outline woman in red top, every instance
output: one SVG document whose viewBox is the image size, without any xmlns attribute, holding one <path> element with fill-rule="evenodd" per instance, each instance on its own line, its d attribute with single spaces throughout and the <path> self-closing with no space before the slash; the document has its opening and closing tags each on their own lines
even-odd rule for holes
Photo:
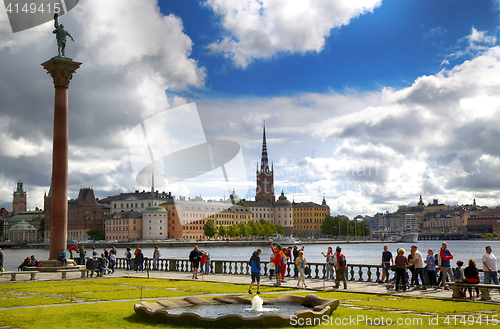
<svg viewBox="0 0 500 329">
<path fill-rule="evenodd" d="M 281 261 L 283 256 L 282 248 L 280 244 L 277 245 L 276 248 L 277 249 L 273 248 L 273 244 L 271 241 L 270 245 L 272 251 L 276 253 L 274 260 L 274 262 L 276 269 L 276 276 L 277 282 L 273 286 L 277 286 L 281 285 L 281 269 L 282 265 Z"/>
<path fill-rule="evenodd" d="M 464 272 L 465 282 L 472 284 L 477 284 L 480 282 L 479 277 L 478 269 L 477 269 L 475 260 L 474 259 L 470 259 L 468 265 L 468 267 L 464 269 Z M 475 288 L 476 292 L 476 297 L 480 297 L 479 289 L 477 287 Z M 472 298 L 472 288 L 467 288 L 469 292 L 470 297 Z"/>
</svg>

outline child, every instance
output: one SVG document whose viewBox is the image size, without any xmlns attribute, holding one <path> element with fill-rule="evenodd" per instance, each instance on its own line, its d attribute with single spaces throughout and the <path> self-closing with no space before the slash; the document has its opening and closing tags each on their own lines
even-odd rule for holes
<svg viewBox="0 0 500 329">
<path fill-rule="evenodd" d="M 457 268 L 455 268 L 453 272 L 454 272 L 454 276 L 455 282 L 462 282 L 464 278 L 464 270 L 462 269 L 463 263 L 463 262 L 459 260 L 459 261 L 456 262 L 457 266 Z"/>
<path fill-rule="evenodd" d="M 274 262 L 275 258 L 275 253 L 274 251 L 270 257 L 269 269 L 270 271 L 270 279 L 272 282 L 275 271 L 275 266 Z"/>
<path fill-rule="evenodd" d="M 307 265 L 307 262 L 304 256 L 302 255 L 304 254 L 302 250 L 299 251 L 299 255 L 297 258 L 295 262 L 295 264 L 299 270 L 300 276 L 297 283 L 297 288 L 300 288 L 300 283 L 302 280 L 303 286 L 303 288 L 306 288 L 307 286 L 305 282 L 305 265 Z"/>
</svg>

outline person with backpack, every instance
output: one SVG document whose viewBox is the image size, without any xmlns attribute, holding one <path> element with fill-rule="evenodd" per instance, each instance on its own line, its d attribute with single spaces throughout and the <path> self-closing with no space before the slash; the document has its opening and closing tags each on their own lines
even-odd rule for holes
<svg viewBox="0 0 500 329">
<path fill-rule="evenodd" d="M 347 289 L 347 265 L 345 256 L 341 253 L 341 247 L 337 245 L 336 250 L 336 251 L 334 255 L 334 265 L 336 272 L 336 279 L 334 289 L 338 289 L 340 284 L 340 281 L 343 281 L 344 289 Z"/>
<path fill-rule="evenodd" d="M 124 254 L 126 258 L 126 264 L 127 270 L 131 270 L 131 263 L 132 255 L 131 250 L 128 246 L 126 249 L 126 250 L 125 254 Z"/>
<path fill-rule="evenodd" d="M 447 243 L 443 241 L 442 245 L 442 249 L 441 247 L 439 255 L 441 261 L 440 262 L 440 270 L 443 274 L 442 281 L 442 287 L 445 289 L 443 290 L 447 290 L 451 289 L 446 285 L 446 279 L 449 274 L 451 282 L 455 281 L 454 280 L 454 277 L 453 272 L 451 268 L 451 259 L 453 259 L 453 256 L 451 252 L 447 247 Z"/>
<path fill-rule="evenodd" d="M 248 293 L 252 295 L 252 287 L 255 282 L 257 282 L 257 294 L 260 294 L 260 273 L 261 269 L 260 254 L 261 254 L 263 249 L 259 248 L 255 251 L 254 251 L 250 259 L 251 273 L 251 281 Z"/>
</svg>

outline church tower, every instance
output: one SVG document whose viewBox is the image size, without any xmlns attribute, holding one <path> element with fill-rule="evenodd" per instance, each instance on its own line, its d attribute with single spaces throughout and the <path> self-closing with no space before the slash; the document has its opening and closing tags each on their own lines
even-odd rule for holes
<svg viewBox="0 0 500 329">
<path fill-rule="evenodd" d="M 13 214 L 17 215 L 18 214 L 22 212 L 25 212 L 27 207 L 27 195 L 26 191 L 23 190 L 23 183 L 21 179 L 17 182 L 17 189 L 13 194 Z"/>
<path fill-rule="evenodd" d="M 271 163 L 271 170 L 269 167 L 266 140 L 265 127 L 265 123 L 264 121 L 263 136 L 262 153 L 260 167 L 260 171 L 258 167 L 256 173 L 257 177 L 257 181 L 256 194 L 255 201 L 266 202 L 275 202 L 274 187 L 274 175 L 273 166 Z"/>
</svg>

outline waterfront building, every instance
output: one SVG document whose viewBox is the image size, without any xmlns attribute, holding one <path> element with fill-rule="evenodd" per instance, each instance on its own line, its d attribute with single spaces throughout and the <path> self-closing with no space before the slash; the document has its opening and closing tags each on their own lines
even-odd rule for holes
<svg viewBox="0 0 500 329">
<path fill-rule="evenodd" d="M 128 242 L 130 241 L 141 240 L 143 235 L 142 232 L 143 225 L 142 222 L 142 213 L 131 211 L 127 212 L 121 212 L 115 213 L 108 215 L 105 219 L 105 239 L 109 241 Z"/>
<path fill-rule="evenodd" d="M 293 231 L 295 236 L 303 238 L 313 237 L 314 238 L 319 238 L 321 234 L 321 225 L 328 214 L 330 216 L 330 209 L 326 202 L 325 198 L 323 196 L 323 201 L 321 205 L 313 202 L 302 202 L 298 203 L 294 202 L 292 203 L 293 209 Z"/>
<path fill-rule="evenodd" d="M 38 242 L 38 230 L 32 225 L 23 220 L 9 228 L 7 232 L 7 239 L 12 242 L 23 243 L 29 243 Z"/>
<path fill-rule="evenodd" d="M 145 209 L 142 213 L 142 235 L 143 239 L 152 240 L 161 240 L 169 238 L 168 229 L 168 211 L 164 207 L 158 206 L 150 206 Z"/>
<path fill-rule="evenodd" d="M 152 187 L 151 191 L 146 192 L 144 189 L 142 192 L 136 190 L 132 193 L 121 193 L 117 195 L 108 197 L 100 200 L 101 203 L 106 203 L 110 205 L 110 209 L 111 213 L 124 212 L 129 211 L 142 212 L 148 207 L 155 206 L 165 202 L 168 200 L 172 199 L 171 193 L 161 192 L 161 194 L 158 190 L 154 191 L 154 187 Z"/>
</svg>

